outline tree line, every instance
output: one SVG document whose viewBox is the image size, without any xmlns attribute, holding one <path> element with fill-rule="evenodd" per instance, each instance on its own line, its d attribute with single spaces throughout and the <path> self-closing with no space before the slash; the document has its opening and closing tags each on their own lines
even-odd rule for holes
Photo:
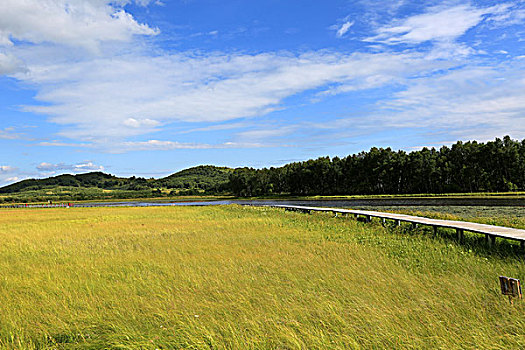
<svg viewBox="0 0 525 350">
<path fill-rule="evenodd" d="M 512 140 L 508 135 L 503 138 L 484 143 L 474 141 L 464 142 L 458 141 L 450 147 L 444 146 L 439 149 L 429 148 L 411 152 L 395 151 L 390 148 L 375 148 L 342 158 L 319 157 L 318 159 L 291 163 L 283 166 L 259 169 L 247 168 L 239 168 L 230 174 L 228 187 L 234 195 L 244 197 L 280 194 L 302 195 L 403 194 L 513 191 L 525 188 L 525 141 Z"/>
</svg>

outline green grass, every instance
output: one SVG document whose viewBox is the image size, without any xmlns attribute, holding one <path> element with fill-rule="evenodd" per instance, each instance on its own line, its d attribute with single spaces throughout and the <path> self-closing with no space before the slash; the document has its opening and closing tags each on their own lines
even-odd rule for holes
<svg viewBox="0 0 525 350">
<path fill-rule="evenodd" d="M 287 194 L 250 197 L 242 197 L 247 200 L 252 199 L 284 199 L 282 200 L 291 199 L 314 200 L 335 200 L 358 199 L 409 199 L 413 198 L 418 199 L 424 199 L 429 198 L 433 199 L 444 198 L 462 198 L 460 199 L 469 198 L 497 198 L 520 199 L 525 198 L 525 191 L 513 191 L 509 192 L 473 192 L 451 193 L 437 193 L 403 194 L 362 195 L 326 195 L 304 196 L 295 196 Z"/>
<path fill-rule="evenodd" d="M 91 187 L 50 186 L 45 188 L 36 190 L 24 190 L 20 192 L 0 194 L 0 206 L 16 203 L 45 203 L 49 200 L 56 202 L 76 202 L 99 201 L 155 200 L 174 201 L 182 201 L 189 198 L 220 199 L 226 198 L 246 201 L 253 200 L 311 200 L 315 201 L 332 200 L 360 200 L 373 199 L 378 200 L 401 199 L 409 201 L 413 199 L 430 199 L 437 200 L 441 198 L 450 200 L 457 199 L 463 200 L 468 199 L 498 199 L 518 202 L 525 199 L 525 192 L 521 191 L 509 192 L 452 193 L 440 194 L 404 194 L 382 195 L 345 195 L 323 196 L 294 196 L 287 194 L 282 194 L 253 197 L 235 197 L 227 192 L 215 195 L 204 192 L 200 190 L 192 189 L 193 192 L 201 192 L 201 194 L 188 195 L 186 189 L 169 189 L 162 187 L 155 188 L 162 193 L 152 192 L 153 189 L 141 190 L 125 190 L 121 189 L 105 190 L 101 188 Z M 169 195 L 172 190 L 174 195 Z"/>
<path fill-rule="evenodd" d="M 58 202 L 73 202 L 93 199 L 94 200 L 102 200 L 137 199 L 151 197 L 159 194 L 153 194 L 152 189 L 144 190 L 106 190 L 94 187 L 81 187 L 59 186 L 35 190 L 30 190 L 14 193 L 6 193 L 0 194 L 0 204 L 25 203 L 45 202 L 49 201 Z"/>
<path fill-rule="evenodd" d="M 179 195 L 175 197 L 130 197 L 116 198 L 110 197 L 112 192 L 111 191 L 110 195 L 103 198 L 88 199 L 80 200 L 68 200 L 57 198 L 53 198 L 44 200 L 43 197 L 36 196 L 29 198 L 21 197 L 13 202 L 6 202 L 4 203 L 0 202 L 0 210 L 2 207 L 7 208 L 13 205 L 18 205 L 29 204 L 31 205 L 48 204 L 50 199 L 53 204 L 61 204 L 71 203 L 75 204 L 90 203 L 108 203 L 131 202 L 152 202 L 156 203 L 163 202 L 188 202 L 211 201 L 226 200 L 235 199 L 235 197 L 224 195 Z"/>
<path fill-rule="evenodd" d="M 360 349 L 422 349 L 516 349 L 525 347 L 525 303 L 517 300 L 513 306 L 499 292 L 498 275 L 525 278 L 524 259 L 499 247 L 492 251 L 477 245 L 458 245 L 445 236 L 434 238 L 422 231 L 409 231 L 404 227 L 396 230 L 322 214 L 307 215 L 274 209 L 229 206 L 225 207 L 89 208 L 0 210 L 0 347 L 10 349 L 174 349 Z"/>
</svg>

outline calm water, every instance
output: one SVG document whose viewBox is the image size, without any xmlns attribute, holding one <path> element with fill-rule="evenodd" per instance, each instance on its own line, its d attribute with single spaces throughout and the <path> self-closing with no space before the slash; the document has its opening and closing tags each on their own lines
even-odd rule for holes
<svg viewBox="0 0 525 350">
<path fill-rule="evenodd" d="M 136 206 L 140 207 L 149 206 L 196 206 L 219 205 L 237 204 L 246 205 L 300 205 L 304 206 L 337 207 L 355 208 L 362 207 L 426 207 L 427 209 L 431 207 L 454 206 L 465 206 L 494 207 L 525 207 L 525 200 L 516 198 L 437 198 L 405 199 L 401 198 L 387 199 L 380 198 L 378 199 L 333 200 L 227 200 L 211 201 L 179 202 L 144 202 L 138 201 L 116 202 L 84 203 L 74 205 L 85 207 L 110 206 Z"/>
<path fill-rule="evenodd" d="M 469 207 L 481 212 L 489 213 L 491 211 L 496 210 L 500 213 L 502 209 L 521 216 L 525 216 L 525 200 L 517 198 L 411 198 L 407 199 L 401 198 L 377 198 L 373 199 L 331 200 L 228 200 L 206 201 L 197 201 L 191 202 L 187 201 L 175 202 L 136 201 L 114 202 L 102 202 L 80 203 L 73 204 L 77 207 L 134 207 L 197 206 L 220 205 L 238 204 L 243 205 L 292 205 L 347 208 L 377 210 L 392 210 L 398 208 L 402 209 L 407 208 L 424 211 L 434 210 L 443 212 L 444 207 L 452 213 L 462 211 Z M 41 205 L 35 205 L 29 204 L 27 207 L 43 207 Z M 19 205 L 15 207 L 26 207 L 25 205 Z"/>
</svg>

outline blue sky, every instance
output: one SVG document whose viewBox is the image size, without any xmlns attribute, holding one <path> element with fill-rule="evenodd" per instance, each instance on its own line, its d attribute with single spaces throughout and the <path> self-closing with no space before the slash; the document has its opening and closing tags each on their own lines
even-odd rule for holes
<svg viewBox="0 0 525 350">
<path fill-rule="evenodd" d="M 328 155 L 343 156 L 376 146 L 408 150 L 451 144 L 457 140 L 485 141 L 508 135 L 516 139 L 525 139 L 525 0 L 493 1 L 390 1 L 368 0 L 347 1 L 81 0 L 2 0 L 0 15 L 0 186 L 27 178 L 100 170 L 120 176 L 160 177 L 199 164 L 264 167 Z"/>
</svg>

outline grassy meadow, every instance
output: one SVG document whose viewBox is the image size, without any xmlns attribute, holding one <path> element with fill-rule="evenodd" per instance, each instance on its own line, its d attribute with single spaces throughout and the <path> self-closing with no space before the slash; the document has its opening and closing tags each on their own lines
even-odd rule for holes
<svg viewBox="0 0 525 350">
<path fill-rule="evenodd" d="M 525 301 L 516 300 L 513 306 L 500 294 L 498 276 L 505 275 L 525 280 L 524 258 L 501 242 L 492 250 L 478 244 L 457 244 L 445 233 L 435 238 L 425 231 L 409 231 L 408 227 L 384 228 L 378 223 L 367 224 L 350 219 L 322 214 L 309 215 L 266 208 L 221 206 L 216 207 L 85 208 L 57 209 L 0 209 L 0 348 L 9 349 L 397 349 L 511 349 L 525 348 Z"/>
</svg>

